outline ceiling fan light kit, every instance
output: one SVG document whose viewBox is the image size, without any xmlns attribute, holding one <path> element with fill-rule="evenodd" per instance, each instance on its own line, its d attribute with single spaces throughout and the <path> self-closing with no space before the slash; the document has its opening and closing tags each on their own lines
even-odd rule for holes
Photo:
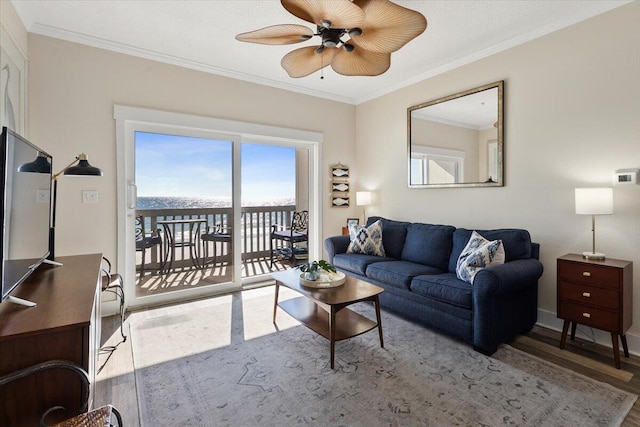
<svg viewBox="0 0 640 427">
<path fill-rule="evenodd" d="M 304 26 L 292 24 L 276 25 L 237 35 L 236 39 L 240 41 L 272 45 L 280 45 L 304 42 L 318 35 L 322 40 L 320 46 L 310 46 L 297 49 L 290 52 L 282 58 L 281 64 L 290 77 L 298 78 L 307 76 L 329 65 L 339 74 L 350 76 L 374 76 L 382 74 L 389 69 L 391 53 L 398 50 L 410 41 L 425 31 L 427 24 L 426 18 L 421 14 L 386 0 L 280 0 L 283 7 L 295 16 L 317 26 L 316 33 Z"/>
</svg>

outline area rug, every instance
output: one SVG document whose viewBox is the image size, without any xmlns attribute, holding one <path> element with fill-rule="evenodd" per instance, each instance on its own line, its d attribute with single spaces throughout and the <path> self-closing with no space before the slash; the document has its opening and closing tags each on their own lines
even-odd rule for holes
<svg viewBox="0 0 640 427">
<path fill-rule="evenodd" d="M 383 311 L 382 315 L 385 349 L 381 348 L 376 330 L 336 344 L 336 369 L 329 368 L 329 343 L 278 309 L 277 328 L 272 324 L 273 296 L 243 292 L 221 297 L 210 304 L 156 316 L 150 315 L 132 319 L 131 332 L 137 389 L 142 426 L 502 426 L 616 426 L 621 424 L 637 396 L 572 372 L 505 345 L 490 357 L 478 353 L 469 346 Z M 361 303 L 356 310 L 375 319 L 372 307 Z"/>
</svg>

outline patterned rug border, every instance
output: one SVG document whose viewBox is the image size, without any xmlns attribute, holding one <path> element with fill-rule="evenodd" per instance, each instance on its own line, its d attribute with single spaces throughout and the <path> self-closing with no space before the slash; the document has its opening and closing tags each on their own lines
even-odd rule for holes
<svg viewBox="0 0 640 427">
<path fill-rule="evenodd" d="M 597 380 L 586 375 L 576 372 L 572 370 L 543 359 L 535 355 L 523 351 L 507 344 L 501 344 L 501 347 L 507 348 L 522 355 L 536 360 L 540 363 L 555 369 L 563 371 L 569 374 L 588 381 L 593 381 L 610 390 L 617 392 L 625 393 L 629 395 L 625 401 L 624 411 L 616 421 L 619 425 L 622 423 L 632 408 L 638 398 L 638 395 L 618 388 L 605 382 Z"/>
</svg>

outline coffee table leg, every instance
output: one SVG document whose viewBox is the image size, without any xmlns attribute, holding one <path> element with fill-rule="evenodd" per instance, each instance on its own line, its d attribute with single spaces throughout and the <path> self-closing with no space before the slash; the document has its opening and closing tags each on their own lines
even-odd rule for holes
<svg viewBox="0 0 640 427">
<path fill-rule="evenodd" d="M 379 299 L 378 295 L 376 295 L 374 301 L 376 312 L 377 324 L 378 328 L 381 347 L 382 348 L 384 348 L 383 334 L 382 330 L 381 321 L 381 317 Z"/>
<path fill-rule="evenodd" d="M 276 318 L 279 290 L 279 283 L 277 280 L 275 283 L 275 297 L 274 301 L 273 320 L 274 325 L 276 322 Z"/>
<path fill-rule="evenodd" d="M 330 333 L 330 368 L 334 370 L 335 343 L 335 327 L 336 323 L 335 321 L 336 315 L 336 311 L 335 306 L 331 306 L 330 316 L 329 320 L 330 324 L 329 323 Z"/>
</svg>

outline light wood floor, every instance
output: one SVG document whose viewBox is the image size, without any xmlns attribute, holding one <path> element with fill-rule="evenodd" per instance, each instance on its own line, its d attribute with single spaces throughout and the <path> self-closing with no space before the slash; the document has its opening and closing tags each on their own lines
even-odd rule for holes
<svg viewBox="0 0 640 427">
<path fill-rule="evenodd" d="M 529 334 L 517 338 L 510 344 L 516 348 L 576 372 L 633 393 L 640 394 L 640 358 L 633 355 L 629 358 L 621 357 L 622 369 L 618 370 L 613 367 L 612 349 L 579 339 L 571 343 L 569 339 L 565 350 L 559 350 L 560 332 L 536 326 Z M 119 344 L 97 377 L 95 407 L 110 403 L 120 410 L 126 427 L 136 427 L 140 425 L 133 364 L 131 340 L 127 340 Z M 121 340 L 119 316 L 103 317 L 102 328 L 103 346 L 116 345 Z M 640 426 L 640 404 L 637 400 L 622 426 Z M 98 367 L 105 362 L 107 355 L 102 353 Z M 125 335 L 129 336 L 128 324 L 125 320 Z"/>
</svg>

